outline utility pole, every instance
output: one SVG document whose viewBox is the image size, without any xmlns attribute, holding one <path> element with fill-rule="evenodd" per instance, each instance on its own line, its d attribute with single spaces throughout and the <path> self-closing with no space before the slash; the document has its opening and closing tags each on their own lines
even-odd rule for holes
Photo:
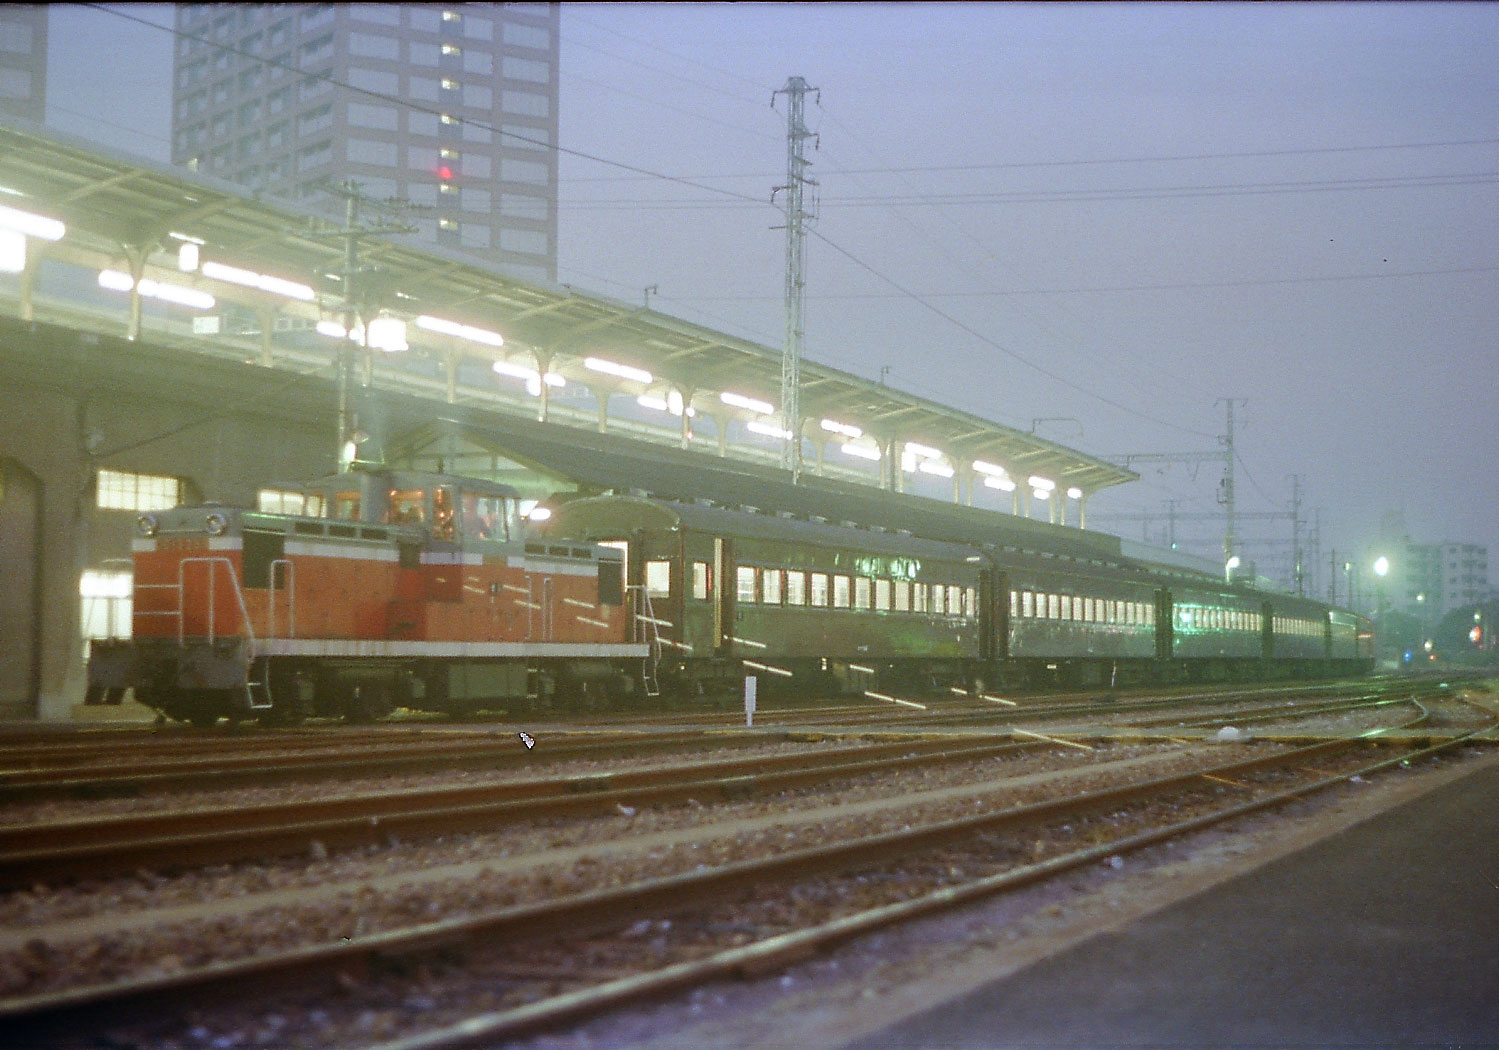
<svg viewBox="0 0 1499 1050">
<path fill-rule="evenodd" d="M 1224 445 L 1224 474 L 1221 484 L 1221 494 L 1220 501 L 1225 507 L 1224 561 L 1226 562 L 1234 556 L 1236 545 L 1235 481 L 1234 420 L 1235 398 L 1220 399 L 1227 407 L 1225 436 L 1220 439 Z"/>
<path fill-rule="evenodd" d="M 1301 475 L 1291 475 L 1292 489 L 1292 527 L 1293 575 L 1297 596 L 1305 596 L 1305 578 L 1301 537 Z"/>
<path fill-rule="evenodd" d="M 345 199 L 344 226 L 340 229 L 321 231 L 312 235 L 342 239 L 344 248 L 343 268 L 340 276 L 343 303 L 342 324 L 346 333 L 360 332 L 365 361 L 364 388 L 371 385 L 373 377 L 373 362 L 369 340 L 369 324 L 378 313 L 378 293 L 369 280 L 370 273 L 361 271 L 358 250 L 360 240 L 365 237 L 416 232 L 415 227 L 382 219 L 368 225 L 360 225 L 360 204 L 365 203 L 380 207 L 391 207 L 393 202 L 379 201 L 362 194 L 358 182 L 346 180 L 336 186 L 325 186 L 325 190 Z M 341 470 L 347 468 L 346 449 L 358 425 L 350 402 L 350 350 L 347 339 L 341 339 L 337 350 L 338 422 L 336 460 Z M 405 202 L 394 202 L 397 207 L 410 208 L 417 207 Z"/>
<path fill-rule="evenodd" d="M 804 245 L 806 224 L 814 217 L 806 211 L 806 188 L 817 184 L 806 174 L 810 163 L 804 155 L 805 142 L 817 137 L 807 129 L 804 120 L 804 97 L 809 91 L 816 92 L 801 76 L 790 76 L 783 89 L 772 93 L 772 107 L 777 95 L 785 94 L 788 100 L 787 121 L 787 182 L 772 191 L 772 202 L 776 192 L 785 191 L 784 204 L 786 219 L 785 334 L 781 379 L 781 428 L 784 433 L 781 461 L 782 467 L 791 471 L 793 483 L 798 483 L 802 464 L 800 400 L 800 367 L 804 329 Z"/>
</svg>

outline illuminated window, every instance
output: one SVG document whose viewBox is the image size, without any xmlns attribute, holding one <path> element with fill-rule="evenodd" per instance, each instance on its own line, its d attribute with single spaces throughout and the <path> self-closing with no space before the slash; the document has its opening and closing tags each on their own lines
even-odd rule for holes
<svg viewBox="0 0 1499 1050">
<path fill-rule="evenodd" d="M 132 511 L 156 511 L 174 508 L 182 502 L 182 484 L 179 478 L 100 469 L 97 481 L 96 506 L 100 509 L 114 509 Z"/>
<path fill-rule="evenodd" d="M 977 618 L 977 593 L 974 587 L 969 587 L 964 589 L 963 596 L 963 612 L 965 617 L 969 619 L 973 619 Z"/>
<path fill-rule="evenodd" d="M 860 610 L 868 610 L 871 606 L 872 581 L 866 577 L 855 577 L 853 581 L 854 589 L 854 608 Z"/>
<path fill-rule="evenodd" d="M 787 570 L 786 575 L 786 604 L 790 606 L 802 606 L 806 604 L 806 574 L 799 570 Z"/>
<path fill-rule="evenodd" d="M 462 49 L 456 45 L 450 44 L 443 44 L 441 47 L 441 53 L 446 56 L 454 56 L 462 54 Z"/>
<path fill-rule="evenodd" d="M 945 612 L 945 602 L 946 590 L 941 584 L 931 585 L 930 602 L 929 608 L 932 613 L 940 615 Z"/>
<path fill-rule="evenodd" d="M 1055 594 L 1047 594 L 1047 615 L 1051 620 L 1060 619 L 1060 596 Z"/>
<path fill-rule="evenodd" d="M 741 603 L 753 604 L 757 601 L 756 568 L 747 566 L 739 566 L 736 570 L 736 600 Z"/>
<path fill-rule="evenodd" d="M 829 582 L 827 573 L 812 572 L 810 576 L 810 587 L 811 605 L 815 607 L 826 607 L 829 603 Z"/>
<path fill-rule="evenodd" d="M 849 608 L 851 601 L 851 585 L 850 576 L 840 574 L 833 577 L 833 608 Z"/>
<path fill-rule="evenodd" d="M 764 604 L 773 605 L 781 605 L 783 572 L 778 569 L 763 569 L 761 575 L 761 582 L 762 600 Z"/>
<path fill-rule="evenodd" d="M 1034 594 L 1028 590 L 1021 592 L 1020 598 L 1021 616 L 1024 618 L 1034 618 L 1036 614 L 1035 609 L 1035 605 Z"/>
<path fill-rule="evenodd" d="M 892 608 L 892 585 L 889 579 L 876 579 L 875 584 L 874 605 L 877 610 L 888 611 Z"/>
<path fill-rule="evenodd" d="M 644 581 L 647 594 L 652 597 L 666 598 L 670 596 L 670 562 L 665 560 L 646 560 L 644 567 Z"/>
<path fill-rule="evenodd" d="M 954 616 L 960 615 L 962 611 L 961 603 L 962 588 L 955 585 L 951 585 L 947 587 L 947 610 L 949 615 Z"/>
<path fill-rule="evenodd" d="M 305 497 L 301 492 L 275 489 L 261 489 L 257 496 L 257 509 L 263 513 L 297 515 L 304 515 Z"/>
<path fill-rule="evenodd" d="M 1072 597 L 1069 595 L 1060 595 L 1060 618 L 1064 620 L 1070 620 L 1072 617 Z"/>
<path fill-rule="evenodd" d="M 894 611 L 903 612 L 910 611 L 911 597 L 911 581 L 902 580 L 894 582 Z"/>
<path fill-rule="evenodd" d="M 702 561 L 694 561 L 692 565 L 692 597 L 697 600 L 707 600 L 710 595 L 710 576 L 708 563 Z"/>
<path fill-rule="evenodd" d="M 79 578 L 79 591 L 81 602 L 80 629 L 86 652 L 88 639 L 101 638 L 129 638 L 132 632 L 132 599 L 133 573 L 128 570 L 85 570 Z"/>
</svg>

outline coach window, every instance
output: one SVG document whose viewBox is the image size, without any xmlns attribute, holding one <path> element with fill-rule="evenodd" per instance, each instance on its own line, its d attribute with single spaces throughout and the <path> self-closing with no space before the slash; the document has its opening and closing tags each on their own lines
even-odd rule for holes
<svg viewBox="0 0 1499 1050">
<path fill-rule="evenodd" d="M 833 607 L 846 609 L 850 607 L 852 591 L 850 577 L 842 574 L 833 576 Z"/>
<path fill-rule="evenodd" d="M 779 569 L 763 569 L 761 573 L 761 581 L 762 599 L 765 604 L 772 605 L 780 605 L 782 600 L 782 589 L 783 571 Z"/>
<path fill-rule="evenodd" d="M 1048 618 L 1055 620 L 1060 618 L 1061 596 L 1054 594 L 1047 594 L 1047 600 Z"/>
<path fill-rule="evenodd" d="M 829 603 L 829 581 L 827 573 L 813 572 L 810 576 L 810 587 L 811 605 L 815 607 L 827 607 Z"/>
<path fill-rule="evenodd" d="M 930 589 L 930 599 L 929 610 L 932 614 L 941 615 L 945 613 L 945 599 L 946 593 L 944 585 L 932 585 Z"/>
<path fill-rule="evenodd" d="M 874 581 L 874 602 L 876 610 L 883 611 L 889 611 L 892 606 L 892 585 L 890 580 L 881 578 Z"/>
<path fill-rule="evenodd" d="M 1071 619 L 1071 605 L 1072 599 L 1070 595 L 1060 595 L 1060 619 L 1065 620 Z"/>
<path fill-rule="evenodd" d="M 904 580 L 898 580 L 893 583 L 893 605 L 896 612 L 910 612 L 911 600 L 911 582 Z"/>
<path fill-rule="evenodd" d="M 692 566 L 692 595 L 695 600 L 707 600 L 710 596 L 710 575 L 708 563 L 704 561 L 693 561 Z"/>
<path fill-rule="evenodd" d="M 860 576 L 853 579 L 854 595 L 854 609 L 859 610 L 867 610 L 871 608 L 871 602 L 872 582 L 870 578 Z"/>
<path fill-rule="evenodd" d="M 961 587 L 954 585 L 949 585 L 947 589 L 947 608 L 949 616 L 958 616 L 963 612 L 961 599 L 962 591 Z"/>
<path fill-rule="evenodd" d="M 1023 618 L 1033 618 L 1035 614 L 1034 600 L 1034 596 L 1032 592 L 1027 590 L 1019 592 L 1019 615 Z M 1015 607 L 1012 601 L 1012 609 Z M 1012 591 L 1012 596 L 1016 593 Z"/>
<path fill-rule="evenodd" d="M 756 569 L 750 566 L 738 566 L 736 570 L 736 600 L 740 603 L 753 604 L 757 602 Z"/>
<path fill-rule="evenodd" d="M 964 615 L 970 619 L 977 619 L 977 591 L 972 586 L 964 589 Z"/>
<path fill-rule="evenodd" d="M 804 606 L 806 602 L 806 573 L 801 570 L 786 570 L 786 604 L 790 606 Z"/>
<path fill-rule="evenodd" d="M 666 560 L 647 560 L 644 565 L 644 581 L 646 592 L 649 596 L 664 598 L 670 596 L 670 562 Z"/>
</svg>

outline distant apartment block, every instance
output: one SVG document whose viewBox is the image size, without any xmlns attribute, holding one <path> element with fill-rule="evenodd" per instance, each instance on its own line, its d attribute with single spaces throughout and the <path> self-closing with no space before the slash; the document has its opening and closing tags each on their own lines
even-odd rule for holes
<svg viewBox="0 0 1499 1050">
<path fill-rule="evenodd" d="M 556 4 L 218 4 L 177 6 L 172 149 L 173 162 L 272 194 L 341 207 L 320 188 L 351 178 L 368 197 L 402 199 L 424 207 L 405 217 L 427 241 L 488 259 L 520 277 L 556 280 L 559 11 Z"/>
<path fill-rule="evenodd" d="M 0 5 L 0 115 L 22 117 L 42 124 L 45 118 L 45 98 L 48 13 L 46 6 L 30 5 Z"/>
</svg>

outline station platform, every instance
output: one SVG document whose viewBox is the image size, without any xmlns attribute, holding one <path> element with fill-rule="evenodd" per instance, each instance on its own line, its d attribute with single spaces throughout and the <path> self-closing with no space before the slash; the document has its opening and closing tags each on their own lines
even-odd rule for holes
<svg viewBox="0 0 1499 1050">
<path fill-rule="evenodd" d="M 1386 812 L 1109 932 L 1094 936 L 1008 977 L 974 989 L 844 1046 L 843 1050 L 999 1050 L 1089 1050 L 1107 1048 L 1313 1048 L 1499 1048 L 1499 759 L 1498 755 L 1480 760 L 1472 772 Z"/>
</svg>

